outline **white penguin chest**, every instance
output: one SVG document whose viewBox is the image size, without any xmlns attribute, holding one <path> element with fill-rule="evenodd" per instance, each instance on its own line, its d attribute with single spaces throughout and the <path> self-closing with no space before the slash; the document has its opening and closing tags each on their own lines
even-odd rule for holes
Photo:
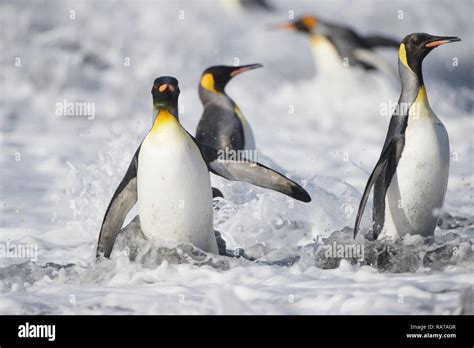
<svg viewBox="0 0 474 348">
<path fill-rule="evenodd" d="M 311 49 L 313 56 L 318 75 L 323 74 L 330 74 L 344 71 L 344 67 L 343 62 L 336 48 L 328 39 L 323 36 L 319 35 L 313 35 L 311 43 Z"/>
<path fill-rule="evenodd" d="M 213 229 L 213 215 L 212 194 L 209 174 L 205 163 L 197 147 L 191 138 L 181 127 L 177 121 L 170 120 L 150 132 L 144 140 L 141 147 L 138 160 L 137 183 L 138 205 L 140 220 L 143 232 L 149 239 L 160 239 L 176 243 L 190 243 L 206 251 L 217 252 Z"/>
<path fill-rule="evenodd" d="M 394 239 L 398 239 L 407 233 L 413 234 L 432 235 L 436 226 L 437 218 L 434 211 L 443 206 L 448 181 L 450 152 L 448 135 L 444 126 L 426 103 L 415 103 L 411 108 L 407 127 L 405 133 L 405 145 L 394 176 L 388 188 L 385 203 L 385 221 L 382 235 Z"/>
</svg>

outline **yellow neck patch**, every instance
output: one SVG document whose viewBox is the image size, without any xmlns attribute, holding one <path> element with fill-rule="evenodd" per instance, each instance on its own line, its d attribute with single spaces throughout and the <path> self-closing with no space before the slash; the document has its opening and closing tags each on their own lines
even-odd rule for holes
<svg viewBox="0 0 474 348">
<path fill-rule="evenodd" d="M 178 122 L 174 116 L 167 110 L 160 110 L 157 115 L 154 122 L 151 132 L 155 132 L 156 131 L 164 125 L 169 124 L 178 124 Z"/>
<path fill-rule="evenodd" d="M 415 100 L 415 104 L 428 104 L 428 101 L 425 87 L 423 84 L 419 89 L 418 94 Z"/>
<path fill-rule="evenodd" d="M 317 45 L 321 43 L 325 38 L 323 36 L 314 34 L 311 34 L 311 41 L 313 45 Z"/>
<path fill-rule="evenodd" d="M 411 106 L 409 112 L 409 116 L 411 116 L 411 119 L 418 119 L 426 117 L 426 116 L 430 118 L 433 113 L 429 104 L 425 87 L 421 86 L 418 91 L 417 97 L 416 98 L 414 102 Z"/>
<path fill-rule="evenodd" d="M 401 43 L 399 50 L 399 59 L 402 63 L 404 65 L 411 71 L 413 72 L 413 71 L 408 64 L 407 57 L 406 49 L 404 43 Z"/>
<path fill-rule="evenodd" d="M 216 91 L 215 87 L 215 83 L 213 75 L 211 73 L 207 73 L 203 75 L 201 79 L 200 84 L 203 88 L 213 93 L 220 94 L 220 93 Z"/>
</svg>

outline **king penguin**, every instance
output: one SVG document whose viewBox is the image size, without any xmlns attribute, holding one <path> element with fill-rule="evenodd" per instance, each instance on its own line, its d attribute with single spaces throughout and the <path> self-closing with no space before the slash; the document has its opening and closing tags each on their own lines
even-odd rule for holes
<svg viewBox="0 0 474 348">
<path fill-rule="evenodd" d="M 98 240 L 97 255 L 110 256 L 116 237 L 129 211 L 137 201 L 140 220 L 142 230 L 147 239 L 157 239 L 177 244 L 189 243 L 207 252 L 219 253 L 213 229 L 213 215 L 212 192 L 209 171 L 230 180 L 244 181 L 262 187 L 272 189 L 304 202 L 312 201 L 309 194 L 299 185 L 275 171 L 256 162 L 225 160 L 219 158 L 216 150 L 201 143 L 192 137 L 180 124 L 178 114 L 178 97 L 180 92 L 177 79 L 167 76 L 163 76 L 156 79 L 152 88 L 153 106 L 155 120 L 150 130 L 138 148 L 123 179 L 116 190 L 106 211 Z"/>
<path fill-rule="evenodd" d="M 428 236 L 433 235 L 437 222 L 436 209 L 443 207 L 447 186 L 449 173 L 450 151 L 448 134 L 443 124 L 430 107 L 422 75 L 422 61 L 433 48 L 450 42 L 461 41 L 456 37 L 445 37 L 435 36 L 424 33 L 412 33 L 405 37 L 400 44 L 398 65 L 402 88 L 398 104 L 391 118 L 388 131 L 380 157 L 366 185 L 357 214 L 354 230 L 354 238 L 358 231 L 360 223 L 372 186 L 374 186 L 373 230 L 375 238 L 382 239 L 399 240 L 406 234 Z"/>
<path fill-rule="evenodd" d="M 262 67 L 261 63 L 241 66 L 213 66 L 206 69 L 202 74 L 199 85 L 199 96 L 204 108 L 203 113 L 197 127 L 196 135 L 196 139 L 201 142 L 218 150 L 254 150 L 256 149 L 254 136 L 251 127 L 238 106 L 225 92 L 225 88 L 228 82 L 234 77 L 246 71 Z"/>
<path fill-rule="evenodd" d="M 396 72 L 389 63 L 377 55 L 374 49 L 378 47 L 398 47 L 399 41 L 379 35 L 375 36 L 364 36 L 360 35 L 350 28 L 323 20 L 311 15 L 305 15 L 290 22 L 276 26 L 277 29 L 284 30 L 288 30 L 300 32 L 309 36 L 311 40 L 311 48 L 318 74 L 330 72 L 340 72 L 344 71 L 346 67 L 360 67 L 366 70 L 379 70 L 391 76 L 396 76 Z"/>
</svg>

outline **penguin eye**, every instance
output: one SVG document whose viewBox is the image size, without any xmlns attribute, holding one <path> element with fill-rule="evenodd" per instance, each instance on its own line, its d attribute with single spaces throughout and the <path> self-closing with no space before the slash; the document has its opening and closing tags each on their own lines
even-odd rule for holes
<svg viewBox="0 0 474 348">
<path fill-rule="evenodd" d="M 162 84 L 159 88 L 160 93 L 161 92 L 164 92 L 167 88 L 168 86 L 166 84 Z"/>
</svg>

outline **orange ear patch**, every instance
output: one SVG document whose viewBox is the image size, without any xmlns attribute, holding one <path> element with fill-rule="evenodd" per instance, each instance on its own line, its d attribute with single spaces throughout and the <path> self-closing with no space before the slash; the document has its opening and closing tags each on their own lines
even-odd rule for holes
<svg viewBox="0 0 474 348">
<path fill-rule="evenodd" d="M 316 24 L 316 19 L 312 16 L 307 15 L 302 18 L 302 21 L 303 25 L 309 29 L 312 29 Z"/>
<path fill-rule="evenodd" d="M 167 89 L 168 85 L 164 84 L 159 87 L 159 92 L 163 92 Z"/>
</svg>

